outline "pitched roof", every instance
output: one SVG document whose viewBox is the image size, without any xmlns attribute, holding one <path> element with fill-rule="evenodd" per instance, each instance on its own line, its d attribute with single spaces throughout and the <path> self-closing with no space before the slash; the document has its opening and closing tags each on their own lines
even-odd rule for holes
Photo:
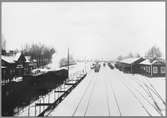
<svg viewBox="0 0 167 118">
<path fill-rule="evenodd" d="M 21 54 L 21 52 L 20 52 L 15 55 L 14 56 L 14 60 L 16 61 L 20 58 Z"/>
<path fill-rule="evenodd" d="M 5 67 L 5 66 L 1 66 L 2 69 L 7 67 Z"/>
<path fill-rule="evenodd" d="M 147 59 L 143 61 L 139 64 L 151 65 L 152 64 L 149 59 Z"/>
<path fill-rule="evenodd" d="M 139 58 L 130 58 L 124 59 L 119 62 L 124 63 L 131 64 L 139 60 L 140 59 L 141 59 L 141 57 Z"/>
<path fill-rule="evenodd" d="M 3 56 L 2 54 L 1 59 L 7 62 L 8 63 L 15 63 L 14 58 L 13 56 Z"/>
<path fill-rule="evenodd" d="M 35 59 L 33 59 L 33 62 L 37 62 L 37 60 Z"/>
<path fill-rule="evenodd" d="M 156 64 L 165 64 L 165 60 L 161 59 L 157 59 L 159 60 L 155 60 L 151 63 Z"/>
<path fill-rule="evenodd" d="M 148 59 L 146 59 L 139 64 L 141 64 L 150 65 L 158 63 L 162 63 L 163 64 L 164 63 L 165 65 L 165 60 L 160 59 L 152 61 L 152 62 Z"/>
<path fill-rule="evenodd" d="M 10 56 L 6 56 L 2 55 L 1 58 L 1 59 L 7 62 L 8 63 L 16 63 L 14 62 L 18 61 L 19 57 L 20 59 L 21 53 L 20 52 L 15 55 Z"/>
<path fill-rule="evenodd" d="M 32 57 L 28 56 L 25 56 L 26 62 L 30 62 L 30 58 Z"/>
</svg>

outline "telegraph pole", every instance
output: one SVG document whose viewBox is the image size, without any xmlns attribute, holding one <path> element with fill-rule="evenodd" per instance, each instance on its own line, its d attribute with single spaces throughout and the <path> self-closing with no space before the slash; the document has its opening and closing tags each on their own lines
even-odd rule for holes
<svg viewBox="0 0 167 118">
<path fill-rule="evenodd" d="M 87 73 L 86 67 L 87 61 L 85 56 L 85 58 L 85 73 Z"/>
<path fill-rule="evenodd" d="M 67 61 L 68 65 L 68 80 L 69 78 L 69 47 L 68 49 L 67 59 L 68 63 Z"/>
</svg>

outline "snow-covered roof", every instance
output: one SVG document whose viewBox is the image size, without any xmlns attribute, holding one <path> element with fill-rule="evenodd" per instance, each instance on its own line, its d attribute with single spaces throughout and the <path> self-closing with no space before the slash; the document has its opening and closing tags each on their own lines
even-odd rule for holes
<svg viewBox="0 0 167 118">
<path fill-rule="evenodd" d="M 14 56 L 14 60 L 16 61 L 20 58 L 21 54 L 21 52 L 19 52 L 15 55 Z"/>
<path fill-rule="evenodd" d="M 37 60 L 35 59 L 33 59 L 33 62 L 37 62 Z"/>
<path fill-rule="evenodd" d="M 49 69 L 43 68 L 36 68 L 38 69 L 34 69 L 30 72 L 34 73 L 38 71 L 39 71 L 39 73 L 43 72 L 41 73 L 46 73 L 50 70 Z"/>
<path fill-rule="evenodd" d="M 165 64 L 166 63 L 165 60 L 159 59 L 160 60 L 155 60 L 151 63 L 156 64 Z"/>
<path fill-rule="evenodd" d="M 151 62 L 149 59 L 146 59 L 139 64 L 141 64 L 150 65 L 158 63 L 165 63 L 165 61 L 163 60 L 155 60 Z"/>
<path fill-rule="evenodd" d="M 12 56 L 6 56 L 2 55 L 1 58 L 3 60 L 9 63 L 15 63 L 14 57 Z"/>
<path fill-rule="evenodd" d="M 19 53 L 18 53 L 15 55 L 10 56 L 6 56 L 2 55 L 1 58 L 2 59 L 7 62 L 10 63 L 16 63 L 14 62 L 18 61 L 19 57 L 20 59 L 21 53 L 20 51 Z"/>
<path fill-rule="evenodd" d="M 119 62 L 123 63 L 132 64 L 133 63 L 140 59 L 141 58 L 126 58 L 128 59 L 124 59 Z"/>
<path fill-rule="evenodd" d="M 1 66 L 1 68 L 7 68 L 5 66 Z"/>
<path fill-rule="evenodd" d="M 152 64 L 149 59 L 147 59 L 143 61 L 139 64 L 151 65 Z"/>
<path fill-rule="evenodd" d="M 30 58 L 32 57 L 28 56 L 25 56 L 26 62 L 30 62 Z"/>
<path fill-rule="evenodd" d="M 153 63 L 160 62 L 165 63 L 165 60 L 161 59 L 157 59 L 159 60 L 154 60 Z"/>
</svg>

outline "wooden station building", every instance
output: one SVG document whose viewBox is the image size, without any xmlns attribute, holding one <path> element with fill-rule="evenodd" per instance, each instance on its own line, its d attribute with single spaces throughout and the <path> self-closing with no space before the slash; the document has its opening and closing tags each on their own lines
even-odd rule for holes
<svg viewBox="0 0 167 118">
<path fill-rule="evenodd" d="M 166 72 L 166 64 L 165 60 L 161 59 L 156 59 L 152 61 L 148 60 L 150 59 L 145 59 L 141 57 L 142 58 L 132 58 L 124 59 L 120 61 L 118 61 L 116 62 L 115 67 L 121 71 L 128 73 L 134 73 L 132 74 L 136 73 L 151 77 L 164 77 Z"/>
<path fill-rule="evenodd" d="M 128 58 L 123 60 L 122 60 L 118 62 L 117 61 L 116 67 L 120 70 L 127 73 L 138 73 L 140 70 L 139 66 L 141 66 L 138 64 L 144 60 L 144 58 Z"/>
<path fill-rule="evenodd" d="M 140 66 L 141 74 L 151 77 L 160 77 L 165 76 L 166 71 L 166 67 L 165 60 L 159 59 L 152 61 L 152 62 L 148 59 L 144 60 L 144 61 L 140 63 Z"/>
</svg>

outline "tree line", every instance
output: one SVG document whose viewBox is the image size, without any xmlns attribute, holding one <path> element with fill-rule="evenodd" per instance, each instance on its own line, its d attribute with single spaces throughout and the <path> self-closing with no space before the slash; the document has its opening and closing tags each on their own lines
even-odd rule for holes
<svg viewBox="0 0 167 118">
<path fill-rule="evenodd" d="M 43 57 L 47 58 L 51 58 L 54 53 L 55 53 L 55 49 L 54 48 L 50 48 L 46 46 L 43 44 L 34 44 L 30 45 L 26 44 L 26 45 L 22 50 L 23 54 L 28 55 L 26 56 L 31 56 L 33 58 L 42 56 Z"/>
<path fill-rule="evenodd" d="M 145 54 L 144 56 L 145 58 L 150 60 L 151 61 L 152 61 L 156 59 L 158 59 L 162 57 L 162 54 L 159 48 L 155 46 L 152 46 Z M 123 56 L 121 55 L 116 58 L 119 60 L 120 60 L 128 58 L 137 57 L 141 57 L 140 54 L 136 53 L 138 54 L 133 54 L 130 52 L 127 56 Z"/>
<path fill-rule="evenodd" d="M 52 56 L 55 52 L 56 52 L 54 48 L 51 48 L 45 45 L 40 43 L 39 44 L 35 44 L 36 43 L 32 44 L 27 44 L 23 47 L 21 51 L 24 55 L 29 56 L 31 56 L 32 59 L 36 59 L 39 66 L 42 66 L 47 64 L 51 62 Z"/>
</svg>

